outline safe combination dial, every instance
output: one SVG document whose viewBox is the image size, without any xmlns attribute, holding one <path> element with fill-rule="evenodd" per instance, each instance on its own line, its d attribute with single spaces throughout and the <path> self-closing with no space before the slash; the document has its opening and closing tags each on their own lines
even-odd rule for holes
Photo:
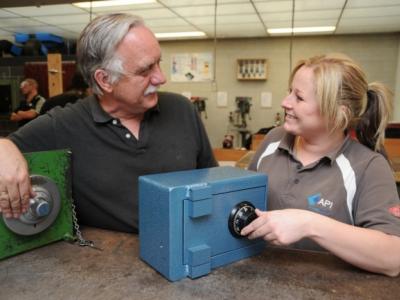
<svg viewBox="0 0 400 300">
<path fill-rule="evenodd" d="M 255 208 L 253 204 L 247 201 L 243 201 L 236 205 L 232 210 L 229 217 L 228 222 L 228 226 L 231 233 L 234 237 L 239 238 L 244 237 L 240 233 L 242 229 L 252 222 L 257 216 L 255 212 Z"/>
</svg>

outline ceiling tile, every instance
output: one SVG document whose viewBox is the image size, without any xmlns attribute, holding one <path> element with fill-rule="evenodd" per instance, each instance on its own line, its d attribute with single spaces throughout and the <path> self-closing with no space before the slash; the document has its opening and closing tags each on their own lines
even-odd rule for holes
<svg viewBox="0 0 400 300">
<path fill-rule="evenodd" d="M 311 27 L 330 26 L 335 26 L 337 22 L 337 20 L 335 19 L 324 19 L 320 20 L 295 20 L 294 25 L 294 27 Z"/>
<path fill-rule="evenodd" d="M 387 32 L 389 33 L 398 30 L 399 26 L 399 24 L 395 24 L 375 25 L 368 24 L 361 26 L 357 25 L 353 26 L 351 25 L 341 26 L 336 30 L 336 34 L 357 34 L 378 33 L 383 33 Z"/>
<path fill-rule="evenodd" d="M 24 16 L 40 16 L 59 15 L 74 14 L 78 14 L 83 12 L 85 11 L 72 5 L 66 4 L 64 5 L 45 5 L 37 7 L 38 6 L 20 7 L 12 8 L 8 8 L 5 10 Z"/>
<path fill-rule="evenodd" d="M 191 17 L 190 20 L 191 23 L 197 26 L 205 25 L 210 24 L 214 24 L 214 16 L 201 16 L 199 17 Z"/>
<path fill-rule="evenodd" d="M 348 18 L 342 19 L 340 23 L 339 24 L 339 28 L 350 26 L 350 27 L 359 26 L 380 26 L 378 27 L 383 28 L 386 26 L 398 26 L 397 29 L 400 29 L 400 18 L 396 16 L 385 16 L 387 17 L 361 18 Z"/>
<path fill-rule="evenodd" d="M 215 2 L 215 0 L 178 0 L 180 1 L 172 0 L 162 0 L 158 2 L 166 5 L 167 6 L 174 7 L 185 6 L 189 6 L 208 5 L 213 5 Z"/>
<path fill-rule="evenodd" d="M 240 4 L 232 4 L 218 5 L 217 10 L 217 15 L 226 15 L 237 14 L 244 13 L 242 14 L 251 13 L 255 13 L 254 7 L 249 3 L 242 3 Z"/>
<path fill-rule="evenodd" d="M 373 17 L 377 16 L 379 17 L 394 16 L 398 16 L 400 19 L 400 5 L 396 6 L 389 6 L 379 7 L 357 8 L 350 8 L 345 10 L 343 14 L 342 18 L 350 18 L 369 17 Z"/>
<path fill-rule="evenodd" d="M 43 25 L 43 23 L 38 21 L 33 20 L 28 18 L 21 17 L 19 18 L 1 18 L 0 21 L 0 28 L 15 27 L 23 27 L 38 26 Z"/>
<path fill-rule="evenodd" d="M 296 12 L 295 15 L 295 20 L 302 20 L 300 21 L 309 20 L 315 20 L 334 19 L 338 19 L 340 15 L 341 11 L 342 10 L 318 10 L 314 11 L 306 11 Z"/>
<path fill-rule="evenodd" d="M 140 10 L 136 10 L 126 11 L 126 13 L 129 13 L 140 16 L 146 21 L 147 20 L 161 18 L 176 18 L 176 14 L 175 14 L 166 8 L 156 8 L 158 9 L 154 9 L 148 10 L 150 9 L 144 10 L 145 9 Z"/>
<path fill-rule="evenodd" d="M 256 3 L 254 3 L 257 9 L 260 13 L 265 13 L 284 12 L 291 12 L 292 8 L 292 2 L 291 0 L 283 1 L 285 0 L 281 1 L 253 1 Z"/>
<path fill-rule="evenodd" d="M 250 1 L 248 0 L 218 0 L 218 5 L 220 4 L 224 4 L 239 3 L 247 3 Z M 216 1 L 212 1 L 213 3 Z"/>
<path fill-rule="evenodd" d="M 347 4 L 346 8 L 368 7 L 376 7 L 391 6 L 395 6 L 400 5 L 399 0 L 349 0 Z"/>
<path fill-rule="evenodd" d="M 262 19 L 265 23 L 273 21 L 290 21 L 292 17 L 292 14 L 289 12 L 282 12 L 280 13 L 265 13 L 261 14 L 261 17 Z"/>
<path fill-rule="evenodd" d="M 100 7 L 92 8 L 92 12 L 96 13 L 99 12 L 104 13 L 117 12 L 128 11 L 146 9 L 156 9 L 163 8 L 162 4 L 156 3 L 150 3 L 148 4 L 142 4 L 124 5 L 120 6 Z"/>
<path fill-rule="evenodd" d="M 397 31 L 398 26 L 390 26 L 386 25 L 383 27 L 372 26 L 356 27 L 348 27 L 343 30 L 340 30 L 336 31 L 336 34 L 370 34 L 375 33 L 380 34 L 385 33 L 386 30 L 388 33 L 392 32 Z"/>
<path fill-rule="evenodd" d="M 197 6 L 194 8 L 193 6 L 189 6 L 174 8 L 173 10 L 183 17 L 202 16 L 207 16 L 214 15 L 214 6 L 207 5 L 209 6 Z"/>
<path fill-rule="evenodd" d="M 147 21 L 145 21 L 146 25 L 150 27 L 170 26 L 173 24 L 173 26 L 184 26 L 188 25 L 188 23 L 182 19 L 177 19 L 179 18 L 174 19 L 168 18 L 164 18 L 162 19 L 147 19 Z"/>
<path fill-rule="evenodd" d="M 258 18 L 256 14 L 245 14 L 241 15 L 235 15 L 219 16 L 217 19 L 217 25 L 226 24 L 232 24 L 234 25 L 239 24 L 254 23 L 262 25 L 258 20 Z"/>
<path fill-rule="evenodd" d="M 0 18 L 14 17 L 14 18 L 19 16 L 11 12 L 7 11 L 3 9 L 0 9 Z"/>
<path fill-rule="evenodd" d="M 63 30 L 71 31 L 72 32 L 77 32 L 77 38 L 79 34 L 84 28 L 87 24 L 61 24 L 63 25 L 58 25 L 58 29 L 59 28 Z"/>
<path fill-rule="evenodd" d="M 210 5 L 214 6 L 216 1 L 214 0 L 178 0 L 180 1 L 174 0 L 161 0 L 160 3 L 170 7 L 172 8 L 184 6 L 199 6 Z M 218 0 L 217 4 L 219 8 L 220 4 L 238 4 L 236 3 L 248 4 L 250 0 Z"/>
<path fill-rule="evenodd" d="M 31 18 L 38 21 L 42 21 L 43 23 L 59 25 L 62 24 L 81 23 L 87 24 L 90 20 L 90 15 L 86 14 L 80 14 L 78 15 L 55 16 L 42 16 L 38 18 Z"/>
<path fill-rule="evenodd" d="M 302 11 L 326 10 L 335 9 L 341 9 L 346 1 L 344 0 L 331 0 L 327 1 L 315 0 L 296 0 L 295 5 L 295 12 Z M 255 5 L 258 11 L 263 13 L 265 12 L 269 13 L 278 12 L 292 12 L 292 1 L 264 1 L 255 1 Z"/>
<path fill-rule="evenodd" d="M 196 6 L 194 10 L 194 6 L 177 7 L 172 10 L 176 11 L 180 15 L 186 17 L 186 18 L 200 16 L 214 16 L 215 12 L 214 6 L 209 5 L 207 6 Z M 217 15 L 219 16 L 237 14 L 256 13 L 253 7 L 249 2 L 244 4 L 232 4 L 218 5 L 217 10 Z"/>
<path fill-rule="evenodd" d="M 149 26 L 150 29 L 155 33 L 175 32 L 184 32 L 197 31 L 197 29 L 189 25 L 181 26 L 176 26 L 172 25 L 170 26 L 159 26 L 161 27 L 155 26 L 156 27 Z"/>
<path fill-rule="evenodd" d="M 316 10 L 323 10 L 338 9 L 342 9 L 343 5 L 345 4 L 345 0 L 331 0 L 327 1 L 315 0 L 296 0 L 295 3 L 295 11 Z"/>
<path fill-rule="evenodd" d="M 289 19 L 285 20 L 267 21 L 264 21 L 265 25 L 268 28 L 266 29 L 277 28 L 290 28 L 291 26 L 291 20 Z"/>
</svg>

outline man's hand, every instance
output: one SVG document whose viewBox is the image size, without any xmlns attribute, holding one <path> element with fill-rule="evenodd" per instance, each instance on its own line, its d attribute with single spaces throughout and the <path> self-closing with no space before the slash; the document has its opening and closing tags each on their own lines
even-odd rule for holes
<svg viewBox="0 0 400 300">
<path fill-rule="evenodd" d="M 8 218 L 12 217 L 17 218 L 23 213 L 27 211 L 29 203 L 29 199 L 35 195 L 32 189 L 29 176 L 27 162 L 17 147 L 9 140 L 4 138 L 0 140 L 0 211 Z"/>
<path fill-rule="evenodd" d="M 250 239 L 261 238 L 275 245 L 286 246 L 298 241 L 308 236 L 309 232 L 309 225 L 312 218 L 312 213 L 306 210 L 292 209 L 277 210 L 264 212 L 256 209 L 256 213 L 258 217 L 241 231 L 242 236 L 246 236 Z"/>
<path fill-rule="evenodd" d="M 10 117 L 10 120 L 13 121 L 20 121 L 18 119 L 18 115 L 14 112 L 13 112 Z"/>
</svg>

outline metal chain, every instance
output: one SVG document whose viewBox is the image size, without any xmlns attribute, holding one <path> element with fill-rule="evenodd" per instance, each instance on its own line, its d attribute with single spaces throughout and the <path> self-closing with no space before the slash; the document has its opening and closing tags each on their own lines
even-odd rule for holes
<svg viewBox="0 0 400 300">
<path fill-rule="evenodd" d="M 76 207 L 74 203 L 74 201 L 71 197 L 72 219 L 73 217 L 73 226 L 75 230 L 76 239 L 76 243 L 80 246 L 88 246 L 95 249 L 102 250 L 94 245 L 94 242 L 90 240 L 86 240 L 83 236 L 80 230 L 80 227 L 78 223 L 76 212 Z"/>
<path fill-rule="evenodd" d="M 72 214 L 73 222 L 73 226 L 75 230 L 75 234 L 78 242 L 81 243 L 81 241 L 85 241 L 83 238 L 82 233 L 81 233 L 77 218 L 76 213 L 76 209 L 73 198 L 71 202 Z"/>
</svg>

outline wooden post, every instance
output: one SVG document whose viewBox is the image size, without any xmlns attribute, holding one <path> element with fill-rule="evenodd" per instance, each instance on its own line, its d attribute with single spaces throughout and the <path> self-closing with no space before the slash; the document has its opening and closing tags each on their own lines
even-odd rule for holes
<svg viewBox="0 0 400 300">
<path fill-rule="evenodd" d="M 62 59 L 61 54 L 57 53 L 53 54 L 48 54 L 47 58 L 48 74 L 48 81 L 49 97 L 51 97 L 62 93 L 63 91 L 62 69 Z"/>
</svg>

